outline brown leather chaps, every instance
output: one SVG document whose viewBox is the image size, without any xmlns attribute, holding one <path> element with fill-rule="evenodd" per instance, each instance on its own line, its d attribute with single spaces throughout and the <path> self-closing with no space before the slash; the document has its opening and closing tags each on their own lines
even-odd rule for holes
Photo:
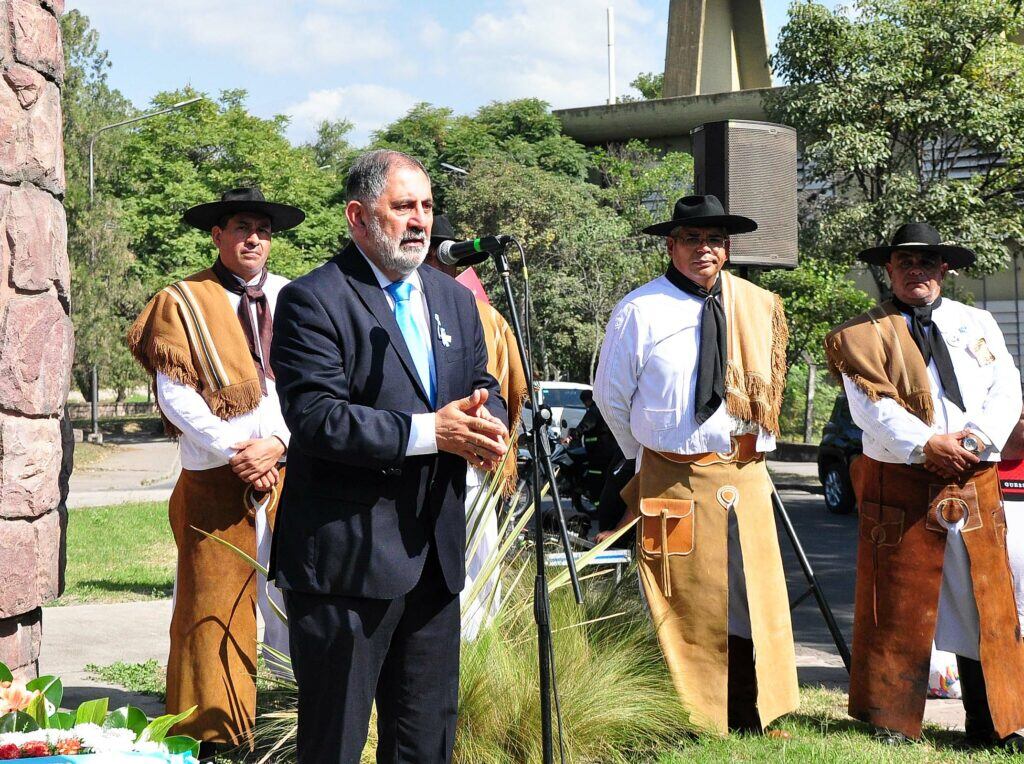
<svg viewBox="0 0 1024 764">
<path fill-rule="evenodd" d="M 929 673 L 929 660 L 936 627 L 947 532 L 946 525 L 966 519 L 961 531 L 970 562 L 972 587 L 980 619 L 980 656 L 995 731 L 1002 737 L 1024 726 L 1024 645 L 1021 638 L 1006 547 L 1006 528 L 995 463 L 982 463 L 958 482 L 948 483 L 922 467 L 883 463 L 862 455 L 850 469 L 860 509 L 854 631 L 849 702 L 850 716 L 917 739 L 921 733 Z"/>
<path fill-rule="evenodd" d="M 255 559 L 257 551 L 255 516 L 245 501 L 246 483 L 234 475 L 229 466 L 199 471 L 183 470 L 170 499 L 169 518 L 178 551 L 176 594 L 170 630 L 171 644 L 167 670 L 167 713 L 179 713 L 194 705 L 199 707 L 191 717 L 175 727 L 176 734 L 186 734 L 203 741 L 240 744 L 248 741 L 255 718 L 257 633 L 256 610 L 256 572 L 232 550 L 197 532 L 196 527 L 223 539 Z M 270 528 L 276 513 L 276 492 L 267 510 Z"/>
</svg>

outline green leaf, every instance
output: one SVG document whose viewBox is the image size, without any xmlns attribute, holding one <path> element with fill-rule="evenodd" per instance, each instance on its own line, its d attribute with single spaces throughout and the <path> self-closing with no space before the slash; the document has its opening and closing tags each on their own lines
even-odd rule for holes
<svg viewBox="0 0 1024 764">
<path fill-rule="evenodd" d="M 0 682 L 8 682 L 13 681 L 13 675 L 9 668 L 4 663 L 0 662 Z"/>
<path fill-rule="evenodd" d="M 31 691 L 38 691 L 42 692 L 46 699 L 51 705 L 54 711 L 59 710 L 63 695 L 63 686 L 61 680 L 55 676 L 46 675 L 38 677 L 30 681 L 26 684 L 26 688 Z"/>
<path fill-rule="evenodd" d="M 48 727 L 48 715 L 46 705 L 46 697 L 42 693 L 33 698 L 24 712 L 35 721 L 39 727 L 44 729 Z"/>
<path fill-rule="evenodd" d="M 115 729 L 123 728 L 132 730 L 138 738 L 146 727 L 148 723 L 148 719 L 144 713 L 138 708 L 131 706 L 124 706 L 111 712 L 103 724 L 104 728 Z"/>
<path fill-rule="evenodd" d="M 49 717 L 49 727 L 53 729 L 69 730 L 73 728 L 77 722 L 76 715 L 68 711 L 59 711 Z"/>
<path fill-rule="evenodd" d="M 106 718 L 109 702 L 109 698 L 102 698 L 83 702 L 78 708 L 76 714 L 76 722 L 80 724 L 89 723 L 103 726 Z"/>
<path fill-rule="evenodd" d="M 37 730 L 40 728 L 36 721 L 31 716 L 21 711 L 6 714 L 0 718 L 0 733 L 15 732 L 28 732 Z"/>
<path fill-rule="evenodd" d="M 176 724 L 191 716 L 198 706 L 194 706 L 179 714 L 175 715 L 167 715 L 161 716 L 151 721 L 138 737 L 137 742 L 162 742 L 165 738 L 169 730 Z"/>
<path fill-rule="evenodd" d="M 164 738 L 163 742 L 169 754 L 190 754 L 198 757 L 199 741 L 193 738 L 182 735 L 177 735 Z"/>
</svg>

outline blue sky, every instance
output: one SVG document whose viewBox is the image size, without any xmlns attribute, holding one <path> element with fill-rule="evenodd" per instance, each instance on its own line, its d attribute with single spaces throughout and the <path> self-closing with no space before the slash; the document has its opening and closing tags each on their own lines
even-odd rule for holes
<svg viewBox="0 0 1024 764">
<path fill-rule="evenodd" d="M 308 139 L 321 119 L 346 117 L 355 123 L 354 140 L 359 145 L 375 130 L 423 100 L 467 114 L 489 101 L 529 96 L 541 97 L 557 108 L 602 104 L 607 96 L 605 0 L 463 0 L 420 2 L 393 0 L 109 0 L 68 0 L 67 6 L 88 15 L 111 59 L 110 82 L 142 109 L 156 93 L 189 85 L 213 95 L 225 88 L 245 88 L 249 93 L 249 109 L 259 115 L 290 114 L 289 136 L 295 143 Z M 638 72 L 663 69 L 668 0 L 615 0 L 617 77 L 620 94 Z M 770 46 L 786 19 L 786 0 L 763 0 Z"/>
</svg>

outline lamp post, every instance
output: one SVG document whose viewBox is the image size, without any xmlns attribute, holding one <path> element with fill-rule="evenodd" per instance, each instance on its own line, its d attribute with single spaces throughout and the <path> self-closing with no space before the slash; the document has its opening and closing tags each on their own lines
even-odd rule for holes
<svg viewBox="0 0 1024 764">
<path fill-rule="evenodd" d="M 107 131 L 171 112 L 202 100 L 202 97 L 195 97 L 172 105 L 166 108 L 151 112 L 101 127 L 90 136 L 88 161 L 89 169 L 89 207 L 93 206 L 95 194 L 94 151 L 96 141 L 102 133 Z M 94 442 L 101 442 L 102 438 L 100 434 L 98 422 L 98 367 L 94 363 L 91 367 L 91 403 L 92 433 L 89 439 Z M 95 257 L 92 252 L 90 258 Z"/>
</svg>

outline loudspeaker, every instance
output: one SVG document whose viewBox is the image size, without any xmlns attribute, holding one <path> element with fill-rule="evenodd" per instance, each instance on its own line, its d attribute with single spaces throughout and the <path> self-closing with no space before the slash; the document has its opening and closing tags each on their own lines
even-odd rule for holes
<svg viewBox="0 0 1024 764">
<path fill-rule="evenodd" d="M 797 137 L 794 128 L 773 123 L 739 120 L 727 120 L 702 124 L 691 131 L 694 162 L 694 193 L 716 195 L 729 213 L 750 217 L 758 223 L 758 231 L 731 237 L 730 263 L 735 266 L 749 266 L 795 268 L 798 264 L 797 209 Z"/>
</svg>

